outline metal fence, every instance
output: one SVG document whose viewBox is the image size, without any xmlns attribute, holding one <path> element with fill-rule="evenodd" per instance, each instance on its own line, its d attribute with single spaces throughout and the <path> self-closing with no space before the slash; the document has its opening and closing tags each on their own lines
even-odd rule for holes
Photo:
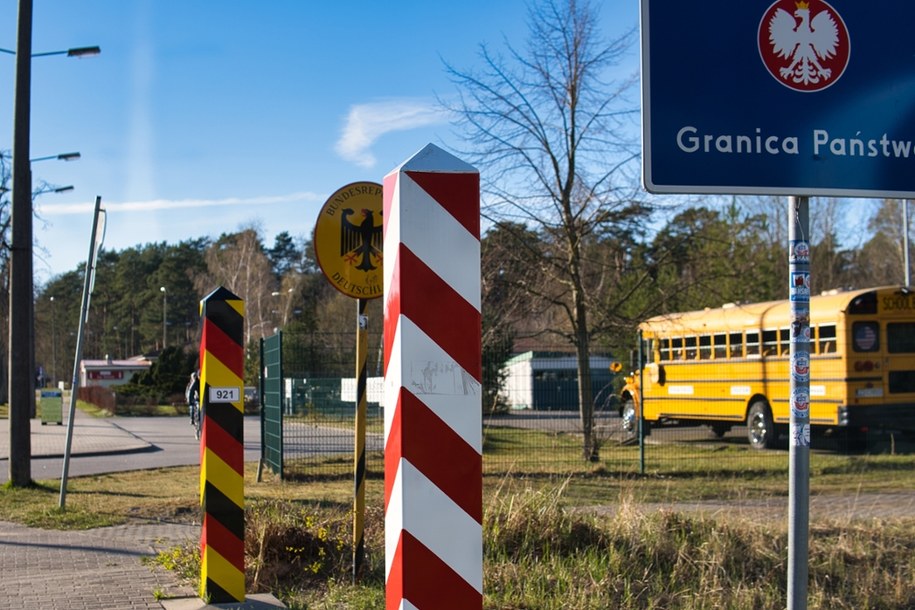
<svg viewBox="0 0 915 610">
<path fill-rule="evenodd" d="M 672 476 L 682 473 L 748 472 L 757 469 L 786 468 L 788 464 L 787 440 L 776 450 L 759 451 L 751 449 L 742 423 L 723 433 L 704 426 L 683 426 L 673 422 L 652 428 L 650 435 L 636 439 L 623 430 L 617 395 L 623 379 L 609 372 L 607 356 L 592 357 L 594 405 L 594 435 L 597 451 L 590 461 L 585 459 L 574 360 L 569 354 L 537 350 L 513 357 L 502 365 L 502 385 L 496 393 L 498 408 L 483 414 L 483 464 L 486 473 L 568 473 L 589 471 L 597 467 L 622 474 L 651 473 Z M 264 398 L 264 414 L 281 423 L 282 474 L 287 478 L 352 476 L 355 399 L 355 380 L 338 373 L 332 376 L 319 370 L 294 370 L 284 363 L 305 361 L 296 350 L 314 350 L 312 346 L 287 341 L 283 346 L 282 380 L 265 380 L 265 386 L 280 390 Z M 383 463 L 383 407 L 380 403 L 380 378 L 375 389 L 369 382 L 366 445 L 368 477 L 381 478 Z M 880 433 L 873 436 L 870 452 L 907 451 L 904 438 Z M 841 453 L 837 439 L 828 435 L 813 439 L 813 451 Z M 353 363 L 334 363 L 329 369 L 355 368 Z"/>
</svg>

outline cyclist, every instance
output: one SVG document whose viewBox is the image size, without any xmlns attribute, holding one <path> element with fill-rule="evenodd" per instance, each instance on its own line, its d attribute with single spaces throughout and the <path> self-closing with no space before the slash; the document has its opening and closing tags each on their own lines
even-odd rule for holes
<svg viewBox="0 0 915 610">
<path fill-rule="evenodd" d="M 199 373 L 195 370 L 191 372 L 189 381 L 186 387 L 185 395 L 189 410 L 190 424 L 196 427 L 196 435 L 199 439 L 200 421 L 199 381 Z"/>
</svg>

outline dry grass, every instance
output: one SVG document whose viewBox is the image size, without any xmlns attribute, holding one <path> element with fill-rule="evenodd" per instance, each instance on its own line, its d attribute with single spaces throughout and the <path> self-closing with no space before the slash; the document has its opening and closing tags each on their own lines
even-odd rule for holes
<svg viewBox="0 0 915 610">
<path fill-rule="evenodd" d="M 485 608 L 495 610 L 606 609 L 772 609 L 785 607 L 787 538 L 785 521 L 757 520 L 733 510 L 726 520 L 713 514 L 679 510 L 667 502 L 715 498 L 721 504 L 785 494 L 785 473 L 780 467 L 751 469 L 742 473 L 725 467 L 710 475 L 684 470 L 675 475 L 610 474 L 598 468 L 573 475 L 517 472 L 510 476 L 484 478 Z M 255 482 L 256 466 L 249 463 L 246 472 L 248 574 L 250 590 L 269 589 L 291 608 L 346 608 L 351 610 L 383 608 L 383 550 L 382 481 L 372 477 L 367 486 L 366 569 L 359 587 L 350 584 L 352 480 L 346 476 L 324 476 L 318 466 L 306 481 L 282 482 L 267 474 L 263 483 Z M 811 528 L 809 606 L 811 610 L 866 608 L 890 610 L 915 609 L 915 519 L 859 521 L 848 518 L 841 520 L 816 519 Z M 58 512 L 56 481 L 28 489 L 0 490 L 0 518 L 47 527 L 90 527 L 133 520 L 174 520 L 199 523 L 197 466 L 72 478 L 65 513 Z M 812 486 L 825 494 L 912 489 L 912 456 L 814 457 Z M 193 546 L 163 554 L 159 561 L 195 580 L 197 549 Z"/>
<path fill-rule="evenodd" d="M 562 500 L 562 487 L 496 495 L 489 503 L 485 523 L 487 609 L 560 609 L 595 610 L 608 608 L 655 609 L 776 609 L 785 607 L 787 534 L 784 528 L 737 519 L 722 522 L 704 515 L 667 510 L 645 510 L 641 504 L 624 500 L 616 513 L 608 516 L 567 510 Z M 890 522 L 850 522 L 814 527 L 810 539 L 810 610 L 876 608 L 907 610 L 915 607 L 915 519 Z"/>
</svg>

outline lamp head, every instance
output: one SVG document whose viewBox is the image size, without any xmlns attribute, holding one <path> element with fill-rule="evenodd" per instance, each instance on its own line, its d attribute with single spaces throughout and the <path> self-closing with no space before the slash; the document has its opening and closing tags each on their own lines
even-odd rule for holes
<svg viewBox="0 0 915 610">
<path fill-rule="evenodd" d="M 70 57 L 79 57 L 77 58 L 95 56 L 99 55 L 101 51 L 99 46 L 90 46 L 88 47 L 84 47 L 72 48 L 67 50 L 67 56 Z"/>
</svg>

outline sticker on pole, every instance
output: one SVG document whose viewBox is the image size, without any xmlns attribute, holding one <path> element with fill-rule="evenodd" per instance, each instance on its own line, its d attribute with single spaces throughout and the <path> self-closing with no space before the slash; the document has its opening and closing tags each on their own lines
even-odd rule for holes
<svg viewBox="0 0 915 610">
<path fill-rule="evenodd" d="M 240 388 L 236 386 L 237 387 L 209 387 L 208 397 L 209 399 L 209 403 L 234 403 L 239 401 L 241 395 Z"/>
</svg>

